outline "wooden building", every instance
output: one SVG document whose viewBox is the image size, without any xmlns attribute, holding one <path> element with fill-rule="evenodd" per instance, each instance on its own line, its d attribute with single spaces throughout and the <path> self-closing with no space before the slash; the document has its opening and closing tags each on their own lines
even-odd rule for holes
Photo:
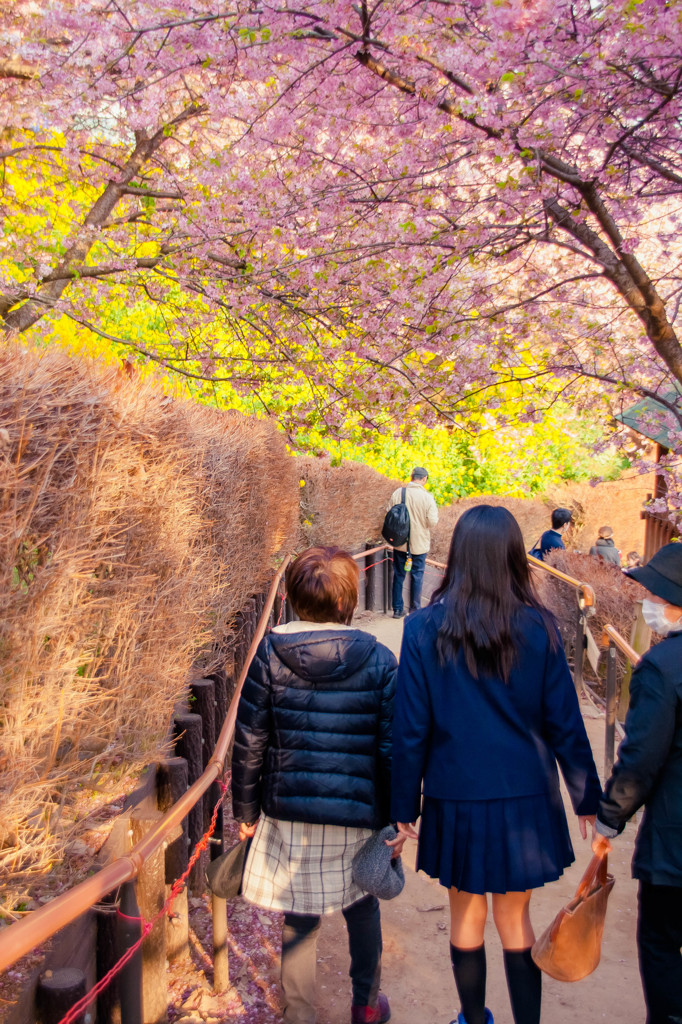
<svg viewBox="0 0 682 1024">
<path fill-rule="evenodd" d="M 663 425 L 663 419 L 670 411 L 656 399 L 645 398 L 615 417 L 631 430 L 655 443 L 655 460 L 657 464 L 671 451 L 670 431 Z M 640 514 L 645 523 L 645 545 L 643 561 L 647 562 L 662 546 L 676 539 L 682 539 L 682 513 L 674 523 L 665 514 L 655 513 L 645 509 Z M 647 495 L 647 500 L 665 497 L 667 489 L 665 478 L 660 474 L 656 474 L 655 493 Z M 672 390 L 663 395 L 664 400 L 673 404 L 679 409 L 682 417 L 682 393 L 678 390 Z"/>
</svg>

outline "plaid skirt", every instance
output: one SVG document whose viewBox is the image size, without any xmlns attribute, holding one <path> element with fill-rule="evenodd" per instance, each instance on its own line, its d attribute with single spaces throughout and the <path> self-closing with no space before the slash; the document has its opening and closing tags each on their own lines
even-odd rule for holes
<svg viewBox="0 0 682 1024">
<path fill-rule="evenodd" d="M 325 915 L 349 906 L 367 894 L 354 883 L 351 876 L 353 857 L 374 832 L 370 829 L 344 826 L 283 821 L 261 815 L 245 864 L 242 888 L 242 894 L 246 900 L 267 909 L 313 915 Z"/>
</svg>

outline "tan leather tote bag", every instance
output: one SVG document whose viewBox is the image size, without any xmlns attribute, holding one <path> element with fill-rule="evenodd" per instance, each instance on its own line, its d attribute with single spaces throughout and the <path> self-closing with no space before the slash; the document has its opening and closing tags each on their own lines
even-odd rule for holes
<svg viewBox="0 0 682 1024">
<path fill-rule="evenodd" d="M 607 873 L 607 855 L 602 857 L 595 855 L 590 862 L 572 900 L 562 908 L 552 923 L 536 941 L 531 950 L 533 959 L 541 970 L 557 980 L 571 982 L 580 980 L 594 971 L 600 960 L 602 938 L 608 897 L 614 884 L 614 878 Z"/>
</svg>

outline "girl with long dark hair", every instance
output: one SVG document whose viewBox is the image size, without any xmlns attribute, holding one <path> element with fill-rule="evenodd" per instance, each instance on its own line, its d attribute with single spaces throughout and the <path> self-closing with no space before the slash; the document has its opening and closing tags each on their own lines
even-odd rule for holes
<svg viewBox="0 0 682 1024">
<path fill-rule="evenodd" d="M 444 580 L 427 607 L 406 619 L 399 669 L 394 722 L 392 814 L 401 835 L 419 839 L 417 865 L 449 890 L 451 917 L 451 959 L 461 1006 L 457 1024 L 492 1024 L 492 1015 L 485 1007 L 486 962 L 483 933 L 488 909 L 486 893 L 491 893 L 494 922 L 502 942 L 509 993 L 516 1024 L 539 1024 L 541 1001 L 541 976 L 529 953 L 534 940 L 529 911 L 532 890 L 559 877 L 574 858 L 559 787 L 558 760 L 584 837 L 597 811 L 601 790 L 575 690 L 553 618 L 535 596 L 519 525 L 505 508 L 479 505 L 462 514 L 454 530 Z M 421 813 L 419 837 L 413 824 Z"/>
</svg>

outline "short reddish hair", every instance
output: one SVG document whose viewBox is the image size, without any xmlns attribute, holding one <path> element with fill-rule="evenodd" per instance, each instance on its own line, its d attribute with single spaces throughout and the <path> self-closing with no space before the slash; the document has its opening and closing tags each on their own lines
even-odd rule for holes
<svg viewBox="0 0 682 1024">
<path fill-rule="evenodd" d="M 300 554 L 287 569 L 286 582 L 289 599 L 299 619 L 316 622 L 336 622 L 346 624 L 350 623 L 358 601 L 359 571 L 356 563 L 347 552 L 335 547 L 313 547 Z"/>
</svg>

